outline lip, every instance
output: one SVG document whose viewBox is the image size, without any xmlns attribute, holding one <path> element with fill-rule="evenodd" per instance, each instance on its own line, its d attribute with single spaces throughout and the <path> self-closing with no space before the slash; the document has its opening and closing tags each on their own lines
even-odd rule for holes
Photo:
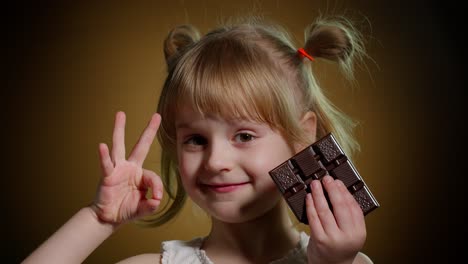
<svg viewBox="0 0 468 264">
<path fill-rule="evenodd" d="M 233 192 L 249 184 L 249 182 L 243 182 L 241 183 L 236 183 L 216 184 L 203 184 L 204 187 L 215 192 L 220 193 L 228 193 Z"/>
</svg>

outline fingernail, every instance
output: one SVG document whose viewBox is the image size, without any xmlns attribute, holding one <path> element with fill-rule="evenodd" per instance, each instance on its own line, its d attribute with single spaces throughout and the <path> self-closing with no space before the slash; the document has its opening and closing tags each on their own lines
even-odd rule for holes
<svg viewBox="0 0 468 264">
<path fill-rule="evenodd" d="M 325 176 L 323 180 L 324 182 L 328 184 L 329 183 L 333 180 L 332 179 L 330 176 Z"/>
<path fill-rule="evenodd" d="M 161 191 L 157 191 L 156 194 L 156 199 L 162 199 L 163 193 Z"/>
<path fill-rule="evenodd" d="M 312 188 L 316 188 L 314 189 L 320 188 L 320 184 L 319 180 L 313 180 L 312 183 Z"/>
</svg>

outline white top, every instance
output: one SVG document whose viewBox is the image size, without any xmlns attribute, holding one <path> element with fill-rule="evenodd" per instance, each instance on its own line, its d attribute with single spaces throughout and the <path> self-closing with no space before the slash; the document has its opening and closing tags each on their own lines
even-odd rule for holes
<svg viewBox="0 0 468 264">
<path fill-rule="evenodd" d="M 200 248 L 203 242 L 204 238 L 196 238 L 189 241 L 174 240 L 162 242 L 161 246 L 162 250 L 162 264 L 213 264 L 213 262 L 209 259 L 204 250 Z M 295 263 L 300 264 L 302 263 L 307 264 L 307 248 L 309 237 L 306 233 L 302 232 L 300 234 L 300 240 L 296 247 L 288 252 L 284 257 L 270 262 L 270 264 L 282 264 Z"/>
</svg>

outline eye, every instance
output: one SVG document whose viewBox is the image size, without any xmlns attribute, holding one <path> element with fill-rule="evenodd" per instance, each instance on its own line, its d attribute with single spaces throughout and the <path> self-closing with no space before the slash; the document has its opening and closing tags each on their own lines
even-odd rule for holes
<svg viewBox="0 0 468 264">
<path fill-rule="evenodd" d="M 193 135 L 185 141 L 184 140 L 184 144 L 189 145 L 205 145 L 207 144 L 207 140 L 203 137 L 199 135 Z"/>
<path fill-rule="evenodd" d="M 241 142 L 243 143 L 251 141 L 255 139 L 255 136 L 252 135 L 248 133 L 240 133 L 235 136 L 235 141 L 237 142 Z"/>
</svg>

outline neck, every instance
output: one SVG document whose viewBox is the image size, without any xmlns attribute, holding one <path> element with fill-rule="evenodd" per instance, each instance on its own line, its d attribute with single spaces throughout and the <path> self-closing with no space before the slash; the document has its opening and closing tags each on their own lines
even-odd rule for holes
<svg viewBox="0 0 468 264">
<path fill-rule="evenodd" d="M 241 223 L 226 223 L 213 218 L 211 232 L 204 242 L 203 248 L 212 260 L 216 259 L 216 255 L 239 257 L 252 262 L 257 263 L 268 262 L 272 260 L 280 258 L 297 245 L 299 241 L 299 233 L 294 227 L 288 215 L 287 207 L 284 202 L 279 202 L 274 208 L 265 214 L 257 218 L 247 222 Z"/>
</svg>

